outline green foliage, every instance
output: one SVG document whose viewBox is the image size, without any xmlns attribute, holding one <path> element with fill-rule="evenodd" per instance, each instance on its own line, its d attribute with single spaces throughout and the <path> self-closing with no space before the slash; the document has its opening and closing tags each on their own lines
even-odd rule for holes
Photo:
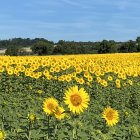
<svg viewBox="0 0 140 140">
<path fill-rule="evenodd" d="M 68 41 L 65 41 L 62 40 L 58 41 L 58 42 L 55 47 L 53 54 L 90 54 L 97 53 L 96 44 L 98 43 L 90 42 L 78 42 L 70 41 L 72 42 Z"/>
<path fill-rule="evenodd" d="M 37 38 L 33 39 L 27 38 L 26 39 L 20 38 L 15 38 L 7 40 L 0 40 L 0 49 L 4 49 L 11 48 L 11 46 L 14 46 L 14 48 L 19 48 L 20 46 L 24 47 L 28 47 L 30 46 L 35 54 L 42 55 L 68 54 L 86 54 L 105 53 L 115 53 L 120 52 L 124 53 L 129 52 L 140 52 L 140 37 L 137 37 L 136 41 L 128 40 L 130 41 L 122 42 L 117 42 L 113 40 L 106 40 L 95 42 L 87 41 L 89 42 L 84 42 L 68 41 L 60 40 L 56 43 L 53 42 L 43 38 Z M 15 55 L 15 52 L 13 51 L 14 52 L 10 51 Z M 19 55 L 23 55 L 24 53 L 23 54 L 19 54 Z M 31 53 L 30 55 L 32 55 Z"/>
<path fill-rule="evenodd" d="M 26 52 L 26 50 L 21 47 L 11 46 L 12 47 L 8 47 L 5 52 L 5 55 L 14 56 L 22 56 L 29 55 L 32 53 Z"/>
<path fill-rule="evenodd" d="M 115 52 L 118 50 L 114 47 L 116 47 L 115 44 L 115 43 L 116 42 L 112 41 L 103 40 L 100 44 L 98 49 L 98 53 L 108 53 Z"/>
<path fill-rule="evenodd" d="M 54 50 L 53 44 L 47 41 L 39 41 L 35 43 L 33 47 L 31 47 L 31 48 L 33 52 L 34 53 L 40 55 L 49 55 L 53 53 L 53 48 Z"/>
<path fill-rule="evenodd" d="M 137 47 L 134 41 L 130 40 L 130 41 L 123 43 L 119 49 L 120 52 L 128 53 L 129 52 L 137 52 Z"/>
<path fill-rule="evenodd" d="M 136 43 L 137 47 L 137 51 L 140 52 L 140 37 L 137 37 L 136 41 L 137 45 Z"/>
<path fill-rule="evenodd" d="M 19 48 L 17 47 L 12 46 L 6 49 L 8 50 L 5 51 L 5 55 L 16 56 L 18 55 Z"/>
</svg>

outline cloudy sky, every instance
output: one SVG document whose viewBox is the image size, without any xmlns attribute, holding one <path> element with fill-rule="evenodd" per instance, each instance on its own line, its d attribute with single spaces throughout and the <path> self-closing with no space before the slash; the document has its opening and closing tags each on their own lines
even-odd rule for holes
<svg viewBox="0 0 140 140">
<path fill-rule="evenodd" d="M 137 36 L 140 36 L 140 14 L 139 16 L 140 10 L 140 0 L 21 0 L 0 0 L 0 39 L 7 39 L 16 37 L 29 38 L 33 38 L 40 37 L 45 38 L 49 40 L 56 41 L 61 40 L 90 41 L 100 41 L 104 39 L 120 41 L 135 40 Z"/>
</svg>

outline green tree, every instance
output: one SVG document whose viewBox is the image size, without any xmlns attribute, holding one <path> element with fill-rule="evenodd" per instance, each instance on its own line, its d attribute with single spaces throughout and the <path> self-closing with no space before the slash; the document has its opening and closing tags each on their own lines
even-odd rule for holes
<svg viewBox="0 0 140 140">
<path fill-rule="evenodd" d="M 131 40 L 129 41 L 121 44 L 121 45 L 119 49 L 119 52 L 127 53 L 130 52 L 137 52 L 137 48 L 135 42 Z"/>
<path fill-rule="evenodd" d="M 53 55 L 54 54 L 62 54 L 62 49 L 63 49 L 61 45 L 59 43 L 58 45 L 54 45 Z"/>
<path fill-rule="evenodd" d="M 30 53 L 26 52 L 26 49 L 25 51 L 22 47 L 18 46 L 20 47 L 11 46 L 7 48 L 5 52 L 5 55 L 16 56 L 26 55 L 30 55 Z"/>
<path fill-rule="evenodd" d="M 129 40 L 128 44 L 129 44 L 128 52 L 137 52 L 137 49 L 135 41 Z"/>
<path fill-rule="evenodd" d="M 39 41 L 35 43 L 31 48 L 33 53 L 40 55 L 51 55 L 53 53 L 54 45 L 53 44 L 46 41 Z"/>
<path fill-rule="evenodd" d="M 140 37 L 137 37 L 136 41 L 137 51 L 140 52 Z"/>
<path fill-rule="evenodd" d="M 5 55 L 16 56 L 18 56 L 19 48 L 14 46 L 11 46 L 7 48 L 5 52 Z"/>
<path fill-rule="evenodd" d="M 99 44 L 98 53 L 109 53 L 116 52 L 117 51 L 115 47 L 117 47 L 115 45 L 115 41 L 111 40 L 111 41 L 104 40 Z"/>
</svg>

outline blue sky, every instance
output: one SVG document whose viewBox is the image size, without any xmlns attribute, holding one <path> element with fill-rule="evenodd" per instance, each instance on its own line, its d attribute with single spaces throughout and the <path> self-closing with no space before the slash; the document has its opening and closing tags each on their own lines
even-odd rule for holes
<svg viewBox="0 0 140 140">
<path fill-rule="evenodd" d="M 104 39 L 120 41 L 135 40 L 137 36 L 140 36 L 140 14 L 139 16 L 140 10 L 140 0 L 21 0 L 23 1 L 17 0 L 0 0 L 0 39 L 7 39 L 16 37 L 29 38 L 34 38 L 39 37 L 48 39 L 56 42 L 60 40 L 89 41 L 100 41 Z"/>
</svg>

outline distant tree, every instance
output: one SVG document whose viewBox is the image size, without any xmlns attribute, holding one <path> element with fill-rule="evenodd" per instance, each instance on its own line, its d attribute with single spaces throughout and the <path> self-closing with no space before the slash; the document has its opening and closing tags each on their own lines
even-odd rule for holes
<svg viewBox="0 0 140 140">
<path fill-rule="evenodd" d="M 54 45 L 53 55 L 54 54 L 62 54 L 63 53 L 62 50 L 63 49 L 61 45 L 59 43 L 58 45 Z"/>
<path fill-rule="evenodd" d="M 113 40 L 104 40 L 100 42 L 90 42 L 92 41 L 85 42 L 79 42 L 71 41 L 59 40 L 54 46 L 54 43 L 53 42 L 43 38 L 37 38 L 33 39 L 27 38 L 15 38 L 7 40 L 0 40 L 0 49 L 9 49 L 7 50 L 8 52 L 12 45 L 14 49 L 15 49 L 20 46 L 23 47 L 28 47 L 32 48 L 33 53 L 35 53 L 39 55 L 56 54 L 86 54 L 101 53 L 105 53 L 124 52 L 140 52 L 140 36 L 138 37 L 137 37 L 136 41 L 132 41 L 132 40 L 125 42 L 116 42 Z M 16 54 L 15 53 L 13 49 L 13 53 L 11 49 L 12 54 Z M 23 53 L 21 54 L 24 54 L 24 51 L 22 51 Z"/>
<path fill-rule="evenodd" d="M 96 47 L 96 43 L 92 42 L 88 41 L 90 42 L 81 42 L 69 41 L 59 40 L 57 44 L 56 43 L 55 52 L 59 52 L 59 54 L 88 54 L 88 53 L 92 54 L 93 53 L 97 53 Z"/>
<path fill-rule="evenodd" d="M 16 56 L 18 55 L 19 48 L 17 47 L 11 46 L 7 48 L 5 52 L 5 55 Z"/>
<path fill-rule="evenodd" d="M 127 53 L 128 51 L 128 45 L 127 44 L 123 42 L 123 44 L 122 42 L 119 46 L 119 52 L 122 53 L 120 52 L 124 53 Z"/>
<path fill-rule="evenodd" d="M 135 41 L 129 40 L 128 45 L 129 45 L 128 50 L 128 52 L 137 52 L 137 47 Z"/>
<path fill-rule="evenodd" d="M 5 55 L 15 56 L 28 55 L 30 54 L 24 50 L 24 49 L 20 47 L 11 46 L 7 48 L 5 52 Z"/>
<path fill-rule="evenodd" d="M 135 42 L 131 40 L 127 41 L 129 42 L 122 43 L 119 49 L 119 52 L 127 53 L 130 52 L 137 52 L 137 47 Z"/>
<path fill-rule="evenodd" d="M 35 43 L 31 48 L 33 53 L 40 55 L 51 55 L 53 52 L 54 47 L 53 44 L 46 41 L 39 41 Z"/>
<path fill-rule="evenodd" d="M 140 52 L 140 37 L 137 37 L 136 42 L 136 47 L 138 52 Z"/>
<path fill-rule="evenodd" d="M 63 40 L 59 40 L 57 44 L 60 45 L 62 45 L 66 42 Z"/>
<path fill-rule="evenodd" d="M 109 53 L 115 53 L 119 50 L 118 49 L 116 42 L 114 40 L 110 40 L 109 43 L 109 47 L 110 45 L 109 49 Z"/>
<path fill-rule="evenodd" d="M 110 41 L 104 40 L 99 44 L 98 53 L 110 53 L 115 51 L 115 42 L 114 41 Z"/>
<path fill-rule="evenodd" d="M 140 40 L 140 35 L 138 38 L 137 36 L 136 42 L 138 42 L 139 44 Z"/>
</svg>

